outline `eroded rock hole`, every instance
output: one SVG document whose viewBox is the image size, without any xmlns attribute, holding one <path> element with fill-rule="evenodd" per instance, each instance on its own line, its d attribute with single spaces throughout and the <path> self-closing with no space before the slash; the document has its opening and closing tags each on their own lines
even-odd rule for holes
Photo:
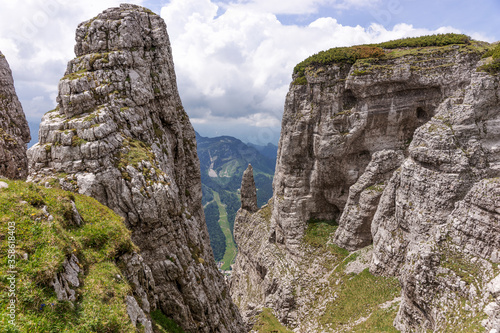
<svg viewBox="0 0 500 333">
<path fill-rule="evenodd" d="M 418 119 L 427 119 L 428 116 L 427 115 L 426 111 L 421 107 L 417 107 L 416 114 Z"/>
<path fill-rule="evenodd" d="M 344 94 L 343 95 L 343 110 L 349 110 L 353 108 L 357 103 L 357 98 L 356 98 L 351 90 L 345 90 Z"/>
</svg>

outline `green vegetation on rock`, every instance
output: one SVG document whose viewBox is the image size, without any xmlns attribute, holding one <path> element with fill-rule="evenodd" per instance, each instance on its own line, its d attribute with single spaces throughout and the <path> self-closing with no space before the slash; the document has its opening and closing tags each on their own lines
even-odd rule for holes
<svg viewBox="0 0 500 333">
<path fill-rule="evenodd" d="M 386 49 L 405 48 L 425 47 L 434 46 L 443 46 L 455 44 L 468 44 L 471 42 L 471 38 L 469 36 L 462 34 L 449 33 L 445 34 L 438 34 L 425 36 L 405 38 L 381 43 L 372 45 Z"/>
<path fill-rule="evenodd" d="M 336 327 L 340 327 L 356 320 L 361 317 L 366 317 L 378 309 L 380 304 L 392 300 L 400 294 L 401 290 L 398 282 L 396 278 L 388 278 L 380 276 L 374 276 L 366 269 L 358 274 L 351 273 L 347 274 L 341 273 L 341 287 L 337 294 L 337 298 L 332 302 L 328 304 L 325 313 L 320 320 L 324 324 L 330 324 Z"/>
<path fill-rule="evenodd" d="M 497 44 L 496 47 L 485 53 L 483 57 L 486 58 L 492 57 L 491 58 L 490 62 L 478 68 L 479 71 L 483 71 L 487 72 L 491 74 L 495 74 L 500 73 L 500 44 Z"/>
<path fill-rule="evenodd" d="M 8 259 L 8 237 L 15 236 L 16 262 L 16 319 L 17 329 L 10 332 L 136 332 L 126 312 L 125 296 L 132 294 L 131 287 L 120 271 L 120 255 L 137 250 L 130 237 L 130 232 L 123 223 L 123 219 L 92 198 L 54 188 L 46 188 L 19 181 L 6 181 L 10 187 L 0 190 L 0 275 L 0 330 L 4 332 L 9 331 L 7 308 L 10 299 L 6 291 L 10 285 Z M 49 285 L 56 273 L 64 271 L 63 262 L 74 254 L 78 259 L 80 267 L 80 287 L 76 288 L 76 302 L 58 301 L 54 288 Z M 84 221 L 79 227 L 73 222 L 72 201 Z M 15 224 L 15 234 L 9 234 L 9 227 Z"/>
<path fill-rule="evenodd" d="M 252 329 L 254 331 L 261 333 L 275 332 L 276 333 L 291 333 L 292 331 L 288 329 L 279 322 L 272 312 L 272 310 L 268 308 L 264 308 L 262 312 L 256 317 L 256 321 Z"/>
<path fill-rule="evenodd" d="M 314 261 L 313 267 L 322 267 L 327 273 L 321 273 L 328 281 L 327 286 L 317 286 L 310 290 L 303 290 L 302 293 L 311 293 L 315 295 L 307 306 L 313 308 L 324 307 L 324 311 L 319 312 L 317 320 L 325 331 L 342 332 L 346 331 L 361 332 L 397 332 L 392 324 L 396 315 L 396 302 L 388 303 L 400 295 L 401 290 L 397 279 L 372 275 L 367 268 L 371 259 L 371 246 L 352 253 L 332 243 L 331 239 L 338 227 L 337 223 L 333 220 L 310 219 L 303 237 L 307 257 Z"/>
<path fill-rule="evenodd" d="M 337 230 L 338 226 L 337 222 L 333 220 L 327 220 L 311 219 L 308 223 L 303 239 L 305 243 L 315 248 L 326 249 L 340 258 L 344 258 L 349 255 L 349 251 L 346 250 L 339 247 L 334 244 L 329 244 L 328 242 L 330 238 L 335 232 Z"/>
<path fill-rule="evenodd" d="M 384 50 L 433 47 L 439 47 L 457 44 L 471 44 L 471 38 L 462 34 L 447 33 L 449 34 L 441 34 L 401 39 L 375 44 L 371 44 L 348 47 L 340 47 L 332 48 L 328 50 L 320 52 L 309 57 L 295 66 L 293 74 L 297 75 L 293 83 L 295 85 L 303 85 L 308 82 L 303 79 L 307 67 L 315 67 L 333 64 L 353 64 L 359 59 L 383 58 L 387 55 Z M 364 74 L 359 72 L 357 75 Z"/>
<path fill-rule="evenodd" d="M 294 73 L 301 77 L 305 75 L 305 69 L 310 66 L 326 65 L 336 63 L 341 63 L 354 64 L 359 59 L 383 57 L 384 52 L 380 47 L 363 45 L 362 46 L 342 47 L 333 48 L 326 51 L 322 51 L 306 59 L 295 66 Z"/>
<path fill-rule="evenodd" d="M 184 330 L 177 325 L 173 320 L 167 317 L 159 310 L 154 310 L 156 311 L 151 312 L 151 317 L 152 317 L 155 328 L 155 332 L 162 333 L 184 333 Z"/>
</svg>

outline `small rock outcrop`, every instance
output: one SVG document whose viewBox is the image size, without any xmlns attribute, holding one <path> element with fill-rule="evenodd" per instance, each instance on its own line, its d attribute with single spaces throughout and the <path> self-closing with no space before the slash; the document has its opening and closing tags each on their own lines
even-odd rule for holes
<svg viewBox="0 0 500 333">
<path fill-rule="evenodd" d="M 63 301 L 76 301 L 76 293 L 74 289 L 80 286 L 80 282 L 78 276 L 80 272 L 79 262 L 77 257 L 72 254 L 69 259 L 70 260 L 66 259 L 63 264 L 64 271 L 60 273 L 55 275 L 53 280 L 50 284 L 54 289 L 56 293 L 58 300 Z"/>
<path fill-rule="evenodd" d="M 21 105 L 16 94 L 11 70 L 4 55 L 0 51 L 0 175 L 12 179 L 26 179 L 28 174 L 27 143 L 31 140 L 30 131 Z"/>
<path fill-rule="evenodd" d="M 253 175 L 253 167 L 249 164 L 247 169 L 243 172 L 241 187 L 241 208 L 248 211 L 253 213 L 258 210 L 257 201 L 257 192 L 255 183 Z"/>
<path fill-rule="evenodd" d="M 321 290 L 336 290 L 335 284 L 347 283 L 343 279 L 331 280 L 344 266 L 340 264 L 333 269 L 315 256 L 316 252 L 304 244 L 319 235 L 305 233 L 319 223 L 339 223 L 329 242 L 330 250 L 339 252 L 337 245 L 358 256 L 360 251 L 370 251 L 354 274 L 369 267 L 373 276 L 398 277 L 402 289 L 399 308 L 394 323 L 402 332 L 415 332 L 427 329 L 438 331 L 458 327 L 468 332 L 481 327 L 488 329 L 499 328 L 500 302 L 497 291 L 499 254 L 500 134 L 499 74 L 482 72 L 480 67 L 491 59 L 481 59 L 487 44 L 470 41 L 466 44 L 414 49 L 385 50 L 385 56 L 323 65 L 314 62 L 300 74 L 295 74 L 285 104 L 276 170 L 273 186 L 274 194 L 270 205 L 252 214 L 243 208 L 236 217 L 235 236 L 239 249 L 231 286 L 231 292 L 245 319 L 251 321 L 254 314 L 264 307 L 271 307 L 280 321 L 299 331 L 327 331 L 334 326 L 325 326 L 324 312 L 338 295 L 328 298 Z M 310 311 L 311 303 L 304 293 L 316 292 L 315 313 Z M 360 318 L 347 325 L 356 325 L 368 318 Z"/>
<path fill-rule="evenodd" d="M 145 318 L 151 310 L 159 309 L 189 332 L 241 332 L 243 328 L 239 313 L 232 301 L 222 275 L 218 272 L 210 246 L 201 201 L 200 167 L 196 151 L 195 133 L 184 110 L 178 93 L 170 45 L 165 23 L 159 16 L 144 8 L 123 3 L 119 8 L 108 9 L 93 19 L 79 25 L 76 34 L 75 58 L 69 62 L 65 76 L 59 81 L 58 107 L 44 115 L 39 132 L 39 142 L 29 150 L 30 162 L 30 180 L 44 184 L 56 180 L 62 188 L 92 196 L 123 217 L 135 243 L 140 249 L 140 254 L 128 254 L 120 258 L 125 262 L 124 273 L 134 287 L 134 296 L 137 302 L 127 299 L 128 310 L 132 320 L 147 323 Z"/>
</svg>

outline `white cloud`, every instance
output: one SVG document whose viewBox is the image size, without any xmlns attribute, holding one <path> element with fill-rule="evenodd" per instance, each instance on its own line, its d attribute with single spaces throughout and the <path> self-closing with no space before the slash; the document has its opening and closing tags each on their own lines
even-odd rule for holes
<svg viewBox="0 0 500 333">
<path fill-rule="evenodd" d="M 320 5 L 331 4 L 348 6 L 365 4 L 366 0 L 332 1 L 324 0 L 294 1 L 289 2 L 262 0 L 241 1 L 237 3 L 221 4 L 223 10 L 209 0 L 173 0 L 161 9 L 161 16 L 166 20 L 171 41 L 179 88 L 185 107 L 195 124 L 205 124 L 235 121 L 255 127 L 279 127 L 285 98 L 289 85 L 293 68 L 296 64 L 312 54 L 333 47 L 377 42 L 404 37 L 442 32 L 457 31 L 449 27 L 444 27 L 434 31 L 418 29 L 406 24 L 398 24 L 390 31 L 379 24 L 372 24 L 366 28 L 359 26 L 342 26 L 335 18 L 321 17 L 306 26 L 283 25 L 273 13 L 314 12 Z"/>
<path fill-rule="evenodd" d="M 241 1 L 232 1 L 228 4 L 222 4 L 220 5 L 226 8 L 234 8 L 239 7 L 243 8 L 247 11 L 260 12 L 276 14 L 288 14 L 301 15 L 318 13 L 319 9 L 327 6 L 330 8 L 344 9 L 352 7 L 370 7 L 378 4 L 381 0 L 290 0 L 286 1 L 272 0 L 253 0 Z"/>
<path fill-rule="evenodd" d="M 166 20 L 172 46 L 179 88 L 184 105 L 194 124 L 215 128 L 219 126 L 241 129 L 252 127 L 263 133 L 263 127 L 278 128 L 293 68 L 298 62 L 315 53 L 332 47 L 368 43 L 438 32 L 457 31 L 450 27 L 444 27 L 434 31 L 418 29 L 406 24 L 399 24 L 388 30 L 378 23 L 365 26 L 344 26 L 333 17 L 321 17 L 322 10 L 326 8 L 337 10 L 374 6 L 380 4 L 382 0 L 219 0 L 170 0 L 161 10 L 161 16 Z M 74 33 L 78 24 L 93 17 L 105 9 L 130 0 L 24 0 L 20 1 L 0 1 L 0 50 L 4 53 L 12 68 L 16 82 L 16 89 L 29 119 L 33 122 L 39 121 L 43 113 L 54 106 L 58 82 L 65 70 L 67 62 L 74 57 Z M 283 24 L 276 15 L 286 14 L 317 19 L 306 26 Z M 149 0 L 152 5 L 158 6 L 159 0 Z M 146 0 L 134 0 L 135 4 L 144 4 Z"/>
<path fill-rule="evenodd" d="M 57 92 L 57 85 L 65 70 L 67 62 L 74 57 L 75 31 L 78 24 L 95 16 L 107 8 L 117 6 L 123 2 L 132 2 L 128 0 L 75 0 L 71 1 L 59 0 L 25 0 L 21 1 L 0 1 L 0 49 L 6 57 L 13 72 L 17 92 L 29 120 L 36 122 L 41 119 L 41 115 L 55 105 L 55 96 Z M 133 1 L 140 4 L 144 1 Z"/>
</svg>

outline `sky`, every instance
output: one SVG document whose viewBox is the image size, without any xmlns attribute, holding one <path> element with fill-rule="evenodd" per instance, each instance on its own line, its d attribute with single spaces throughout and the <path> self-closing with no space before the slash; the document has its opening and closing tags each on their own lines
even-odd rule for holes
<svg viewBox="0 0 500 333">
<path fill-rule="evenodd" d="M 449 32 L 465 33 L 475 39 L 491 42 L 500 40 L 500 21 L 496 19 L 500 11 L 500 0 L 287 0 L 134 0 L 1 0 L 0 5 L 0 49 L 6 57 L 12 69 L 17 93 L 27 117 L 32 133 L 32 144 L 38 141 L 38 128 L 42 115 L 55 107 L 58 81 L 64 74 L 68 60 L 74 59 L 75 30 L 79 23 L 92 18 L 105 9 L 126 2 L 134 3 L 151 9 L 165 20 L 171 43 L 180 97 L 194 127 L 201 135 L 211 137 L 222 135 L 234 136 L 244 141 L 259 144 L 278 143 L 284 104 L 294 66 L 312 54 L 334 47 L 386 41 L 398 38 Z"/>
</svg>

